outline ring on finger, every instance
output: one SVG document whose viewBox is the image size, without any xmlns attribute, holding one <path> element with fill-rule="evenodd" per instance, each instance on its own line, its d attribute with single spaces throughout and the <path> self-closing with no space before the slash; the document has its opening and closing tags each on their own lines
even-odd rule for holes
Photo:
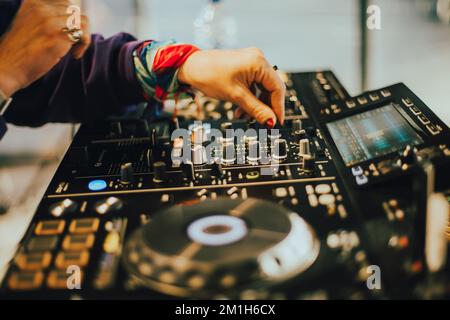
<svg viewBox="0 0 450 320">
<path fill-rule="evenodd" d="M 77 43 L 81 41 L 84 34 L 83 30 L 81 29 L 76 28 L 72 29 L 67 28 L 63 28 L 63 32 L 67 34 L 68 37 L 72 42 Z"/>
</svg>

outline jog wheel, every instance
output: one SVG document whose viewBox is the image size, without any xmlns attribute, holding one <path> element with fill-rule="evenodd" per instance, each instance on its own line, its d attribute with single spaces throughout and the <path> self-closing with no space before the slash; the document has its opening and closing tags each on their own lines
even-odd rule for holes
<svg viewBox="0 0 450 320">
<path fill-rule="evenodd" d="M 271 202 L 251 198 L 246 200 L 236 200 L 222 199 L 200 202 L 191 202 L 177 205 L 155 215 L 150 222 L 133 233 L 125 247 L 123 256 L 126 269 L 145 286 L 168 295 L 186 297 L 211 297 L 218 294 L 231 295 L 250 289 L 266 288 L 292 278 L 308 269 L 315 261 L 319 252 L 320 244 L 313 230 L 298 214 Z"/>
</svg>

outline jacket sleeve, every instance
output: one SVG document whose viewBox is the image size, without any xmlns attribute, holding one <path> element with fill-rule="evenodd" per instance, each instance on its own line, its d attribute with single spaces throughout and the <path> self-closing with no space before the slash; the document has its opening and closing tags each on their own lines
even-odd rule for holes
<svg viewBox="0 0 450 320">
<path fill-rule="evenodd" d="M 6 121 L 17 125 L 36 127 L 49 122 L 79 122 L 94 121 L 112 114 L 120 114 L 125 107 L 145 100 L 141 86 L 136 77 L 133 60 L 133 52 L 140 43 L 132 35 L 121 33 L 105 40 L 101 35 L 93 35 L 91 45 L 84 57 L 80 60 L 75 60 L 70 53 L 64 58 L 49 72 L 45 76 L 14 95 L 12 103 L 5 115 Z"/>
</svg>

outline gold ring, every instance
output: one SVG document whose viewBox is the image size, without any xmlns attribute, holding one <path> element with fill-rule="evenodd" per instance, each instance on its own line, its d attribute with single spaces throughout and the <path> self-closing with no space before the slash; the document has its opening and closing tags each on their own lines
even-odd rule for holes
<svg viewBox="0 0 450 320">
<path fill-rule="evenodd" d="M 72 42 L 76 43 L 80 42 L 84 34 L 83 30 L 79 29 L 73 29 L 63 28 L 63 32 L 66 33 L 69 38 Z"/>
</svg>

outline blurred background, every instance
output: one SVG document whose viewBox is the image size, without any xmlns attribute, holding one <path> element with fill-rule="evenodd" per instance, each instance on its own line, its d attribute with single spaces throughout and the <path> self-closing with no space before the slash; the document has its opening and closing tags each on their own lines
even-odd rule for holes
<svg viewBox="0 0 450 320">
<path fill-rule="evenodd" d="M 183 42 L 195 43 L 203 47 L 237 47 L 256 46 L 262 49 L 270 62 L 287 71 L 295 71 L 331 68 L 353 95 L 367 89 L 374 89 L 398 82 L 404 82 L 449 125 L 450 123 L 450 16 L 450 0 L 275 0 L 224 0 L 216 2 L 209 0 L 84 0 L 85 8 L 91 20 L 91 30 L 108 36 L 123 30 L 140 38 L 163 39 L 173 38 Z M 49 125 L 40 129 L 15 128 L 11 127 L 5 139 L 0 142 L 0 233 L 2 237 L 0 244 L 0 269 L 12 254 L 61 158 L 69 144 L 75 128 L 69 125 Z M 381 30 L 368 30 L 366 26 L 366 8 L 372 4 L 381 8 Z"/>
</svg>

